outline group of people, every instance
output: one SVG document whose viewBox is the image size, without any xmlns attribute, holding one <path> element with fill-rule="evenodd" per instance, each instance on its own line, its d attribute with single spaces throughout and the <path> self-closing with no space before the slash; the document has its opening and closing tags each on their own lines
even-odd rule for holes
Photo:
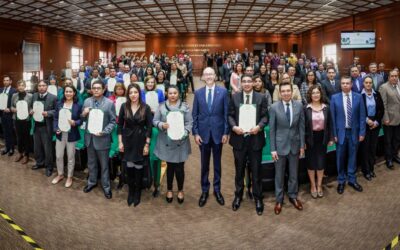
<svg viewBox="0 0 400 250">
<path fill-rule="evenodd" d="M 129 188 L 127 204 L 136 206 L 140 203 L 144 177 L 148 178 L 148 168 L 154 177 L 154 197 L 159 194 L 159 169 L 161 160 L 167 163 L 167 190 L 165 198 L 168 203 L 174 202 L 173 181 L 177 180 L 177 200 L 180 204 L 184 202 L 185 163 L 191 153 L 190 132 L 199 148 L 201 160 L 201 194 L 198 204 L 202 208 L 207 202 L 211 185 L 209 179 L 211 153 L 214 167 L 213 194 L 220 205 L 226 204 L 221 190 L 221 157 L 223 144 L 229 143 L 233 150 L 235 170 L 235 190 L 232 208 L 236 212 L 240 207 L 245 190 L 246 172 L 253 187 L 248 193 L 254 200 L 257 215 L 262 215 L 264 210 L 261 176 L 262 151 L 266 143 L 265 127 L 269 126 L 270 151 L 275 164 L 275 213 L 280 215 L 284 198 L 284 180 L 287 166 L 289 174 L 287 193 L 289 200 L 297 210 L 302 210 L 303 206 L 298 197 L 298 163 L 300 157 L 305 156 L 310 180 L 310 195 L 314 198 L 324 197 L 322 182 L 326 162 L 327 146 L 336 143 L 336 161 L 338 176 L 337 193 L 342 194 L 347 184 L 359 192 L 363 190 L 356 177 L 358 150 L 362 155 L 360 163 L 365 179 L 370 180 L 376 176 L 374 169 L 376 150 L 379 132 L 382 125 L 384 132 L 386 166 L 393 170 L 393 161 L 400 163 L 397 153 L 400 140 L 400 96 L 399 71 L 395 69 L 390 71 L 385 82 L 383 75 L 377 71 L 377 63 L 369 64 L 369 73 L 362 76 L 357 66 L 350 66 L 350 76 L 338 76 L 338 71 L 331 62 L 313 66 L 310 71 L 303 63 L 312 64 L 304 56 L 293 62 L 292 57 L 281 56 L 277 65 L 273 67 L 271 54 L 263 53 L 259 69 L 254 68 L 254 58 L 249 55 L 246 61 L 241 56 L 225 58 L 222 69 L 224 86 L 217 85 L 218 76 L 213 67 L 205 67 L 201 77 L 206 85 L 195 91 L 192 110 L 182 97 L 188 90 L 179 86 L 178 64 L 191 63 L 189 55 L 177 55 L 178 62 L 168 62 L 168 57 L 162 57 L 152 54 L 152 64 L 137 59 L 132 67 L 123 60 L 118 70 L 111 67 L 109 73 L 99 71 L 99 67 L 81 67 L 82 74 L 71 69 L 68 61 L 61 75 L 63 83 L 54 94 L 49 92 L 50 81 L 56 82 L 52 76 L 49 81 L 40 80 L 33 94 L 26 91 L 25 81 L 17 81 L 17 89 L 13 89 L 11 78 L 5 75 L 0 93 L 7 95 L 7 104 L 1 115 L 5 145 L 2 155 L 13 155 L 16 134 L 19 155 L 15 158 L 16 162 L 28 163 L 32 136 L 36 164 L 31 169 L 45 168 L 46 176 L 52 176 L 54 161 L 57 167 L 57 176 L 51 181 L 55 185 L 64 179 L 64 151 L 67 151 L 67 173 L 66 188 L 72 185 L 75 160 L 75 145 L 83 135 L 88 157 L 89 177 L 83 191 L 87 193 L 97 186 L 99 170 L 102 188 L 107 199 L 112 198 L 109 168 L 109 151 L 115 144 L 122 163 L 122 170 Z M 178 127 L 181 132 L 177 138 L 171 130 Z M 94 121 L 101 124 L 100 128 L 95 129 Z M 23 108 L 27 110 L 28 115 L 23 115 Z M 269 70 L 264 61 L 271 64 Z M 52 159 L 54 147 L 56 159 Z M 161 61 L 168 66 L 161 66 Z"/>
</svg>

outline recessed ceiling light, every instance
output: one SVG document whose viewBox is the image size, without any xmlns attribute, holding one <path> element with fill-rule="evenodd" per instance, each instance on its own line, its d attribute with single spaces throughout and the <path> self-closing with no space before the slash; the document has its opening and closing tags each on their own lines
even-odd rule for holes
<svg viewBox="0 0 400 250">
<path fill-rule="evenodd" d="M 103 13 L 99 13 L 99 16 L 102 17 L 105 15 Z"/>
</svg>

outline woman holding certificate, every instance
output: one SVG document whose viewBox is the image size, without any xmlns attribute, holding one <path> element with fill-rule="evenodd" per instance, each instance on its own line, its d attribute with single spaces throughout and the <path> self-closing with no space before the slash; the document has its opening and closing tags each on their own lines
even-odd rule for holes
<svg viewBox="0 0 400 250">
<path fill-rule="evenodd" d="M 67 188 L 71 187 L 75 163 L 75 146 L 77 141 L 80 140 L 80 134 L 78 129 L 81 124 L 81 120 L 80 116 L 82 109 L 82 105 L 78 101 L 76 88 L 72 85 L 66 85 L 63 89 L 63 98 L 58 102 L 55 113 L 53 123 L 54 130 L 56 134 L 56 162 L 58 175 L 52 180 L 52 184 L 56 184 L 64 179 L 64 151 L 67 150 L 68 166 L 67 179 L 65 186 Z"/>
<path fill-rule="evenodd" d="M 142 185 L 142 181 L 144 169 L 143 168 L 149 154 L 149 149 L 152 130 L 152 115 L 150 107 L 142 101 L 140 86 L 134 83 L 127 88 L 127 98 L 126 103 L 121 106 L 118 122 L 118 132 L 119 148 L 120 152 L 124 152 L 122 159 L 125 165 L 127 172 L 129 191 L 127 202 L 130 207 L 133 203 L 135 207 L 140 204 Z"/>
<path fill-rule="evenodd" d="M 166 199 L 169 204 L 173 201 L 173 180 L 175 174 L 178 185 L 178 193 L 177 197 L 179 204 L 183 203 L 184 199 L 183 187 L 184 183 L 184 163 L 191 152 L 190 142 L 188 136 L 192 128 L 192 117 L 191 112 L 187 104 L 182 102 L 179 97 L 179 91 L 177 85 L 171 85 L 167 91 L 167 100 L 164 104 L 159 106 L 154 116 L 153 125 L 159 129 L 159 132 L 154 153 L 159 159 L 167 162 L 167 190 Z"/>
<path fill-rule="evenodd" d="M 17 93 L 13 93 L 11 104 L 11 112 L 13 113 L 13 117 L 16 130 L 17 143 L 19 154 L 16 158 L 14 162 L 18 162 L 25 158 L 21 163 L 23 164 L 27 164 L 29 160 L 30 142 L 31 142 L 30 138 L 31 122 L 29 115 L 25 120 L 17 119 L 16 112 L 17 112 L 16 105 L 18 101 L 26 101 L 28 104 L 32 102 L 32 94 L 26 92 L 25 90 L 26 86 L 25 81 L 21 80 L 17 82 Z"/>
</svg>

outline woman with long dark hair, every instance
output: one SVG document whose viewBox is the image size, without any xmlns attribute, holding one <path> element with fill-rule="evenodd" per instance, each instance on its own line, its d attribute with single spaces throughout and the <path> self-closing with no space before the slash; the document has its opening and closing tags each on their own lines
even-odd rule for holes
<svg viewBox="0 0 400 250">
<path fill-rule="evenodd" d="M 152 114 L 149 106 L 142 102 L 140 86 L 135 83 L 129 85 L 126 95 L 127 101 L 121 107 L 118 118 L 118 130 L 119 150 L 124 153 L 122 159 L 124 166 L 125 164 L 127 175 L 127 181 L 129 188 L 129 192 L 127 202 L 130 207 L 133 203 L 136 207 L 140 202 L 141 196 L 143 172 L 144 164 L 147 164 L 148 159 L 150 142 L 152 130 Z"/>
</svg>

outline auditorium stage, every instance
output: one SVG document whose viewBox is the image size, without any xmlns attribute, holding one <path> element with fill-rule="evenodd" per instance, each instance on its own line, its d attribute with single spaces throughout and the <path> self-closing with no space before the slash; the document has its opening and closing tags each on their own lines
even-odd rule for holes
<svg viewBox="0 0 400 250">
<path fill-rule="evenodd" d="M 30 168 L 33 163 L 26 166 L 12 162 L 8 156 L 0 156 L 0 208 L 35 241 L 45 249 L 220 249 L 383 249 L 400 231 L 400 198 L 399 194 L 400 174 L 400 166 L 395 164 L 395 170 L 391 171 L 382 165 L 376 167 L 377 178 L 369 183 L 359 174 L 359 182 L 364 188 L 364 192 L 358 193 L 348 187 L 341 196 L 336 193 L 336 183 L 333 176 L 328 178 L 324 186 L 325 198 L 315 200 L 310 197 L 308 184 L 301 185 L 299 197 L 305 206 L 302 212 L 295 210 L 287 200 L 279 217 L 273 213 L 274 201 L 273 192 L 269 191 L 264 193 L 265 210 L 263 216 L 256 216 L 254 203 L 246 198 L 237 212 L 233 212 L 231 208 L 234 188 L 234 177 L 233 154 L 230 146 L 223 147 L 222 166 L 222 190 L 226 203 L 223 207 L 219 206 L 211 194 L 205 207 L 199 208 L 197 204 L 200 193 L 200 162 L 198 149 L 191 138 L 193 152 L 186 164 L 185 189 L 185 202 L 180 206 L 176 201 L 176 196 L 172 204 L 167 204 L 164 198 L 166 189 L 166 179 L 162 183 L 162 195 L 157 198 L 152 198 L 151 191 L 143 191 L 141 204 L 135 208 L 126 205 L 127 188 L 117 192 L 114 185 L 112 200 L 106 200 L 99 188 L 88 194 L 81 192 L 85 184 L 82 173 L 77 173 L 72 188 L 67 189 L 61 184 L 54 186 L 44 174 L 44 170 L 32 171 Z M 32 249 L 21 236 L 0 216 L 0 249 Z"/>
</svg>

